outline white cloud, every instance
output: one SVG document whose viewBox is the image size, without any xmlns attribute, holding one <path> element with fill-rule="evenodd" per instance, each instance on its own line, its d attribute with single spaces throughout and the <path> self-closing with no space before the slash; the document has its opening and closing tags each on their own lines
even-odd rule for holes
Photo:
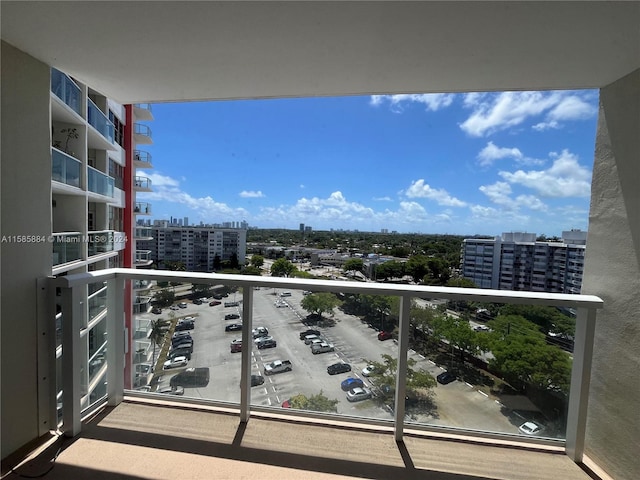
<svg viewBox="0 0 640 480">
<path fill-rule="evenodd" d="M 154 172 L 152 173 L 145 173 L 145 176 L 149 178 L 152 182 L 152 187 L 178 187 L 180 183 L 179 181 L 175 179 L 168 176 L 162 175 L 159 173 Z"/>
<path fill-rule="evenodd" d="M 417 103 L 425 105 L 428 111 L 436 111 L 451 105 L 455 97 L 455 94 L 407 94 L 385 95 L 375 95 L 371 96 L 370 104 L 374 106 L 379 106 L 385 103 L 389 103 L 391 110 L 397 113 L 402 112 L 407 104 Z"/>
<path fill-rule="evenodd" d="M 424 179 L 419 179 L 419 180 L 412 182 L 408 189 L 406 190 L 405 195 L 410 198 L 427 198 L 435 201 L 440 205 L 456 207 L 462 207 L 466 206 L 466 203 L 452 196 L 444 189 L 434 189 L 429 185 L 424 183 Z"/>
<path fill-rule="evenodd" d="M 480 191 L 485 194 L 492 203 L 498 205 L 503 208 L 513 212 L 517 212 L 523 207 L 533 210 L 540 211 L 547 211 L 548 207 L 539 199 L 532 195 L 519 195 L 514 198 L 511 197 L 512 191 L 511 185 L 506 182 L 496 182 L 495 184 L 478 187 Z"/>
<path fill-rule="evenodd" d="M 465 121 L 460 124 L 460 128 L 471 136 L 481 137 L 503 130 L 519 126 L 531 119 L 545 114 L 543 122 L 538 123 L 531 128 L 538 130 L 543 130 L 547 128 L 561 128 L 561 122 L 591 118 L 596 112 L 596 108 L 574 92 L 566 92 L 552 91 L 550 92 L 503 92 L 495 94 L 483 93 L 474 93 L 466 94 L 463 99 L 463 105 L 472 110 L 471 114 Z M 588 93 L 584 93 L 583 97 L 588 98 Z"/>
<path fill-rule="evenodd" d="M 522 185 L 535 191 L 539 194 L 546 197 L 590 197 L 591 171 L 579 164 L 576 156 L 565 149 L 560 154 L 552 153 L 553 163 L 551 167 L 545 170 L 535 170 L 527 171 L 519 170 L 513 173 L 504 171 L 499 172 L 500 176 L 509 183 Z"/>
<path fill-rule="evenodd" d="M 389 196 L 386 196 L 382 197 L 373 197 L 372 200 L 376 201 L 380 201 L 389 202 L 394 201 Z"/>
<path fill-rule="evenodd" d="M 524 158 L 522 152 L 517 148 L 498 147 L 492 142 L 488 142 L 485 148 L 479 152 L 478 157 L 481 166 L 490 166 L 494 161 L 506 158 L 520 159 Z"/>
<path fill-rule="evenodd" d="M 239 196 L 243 198 L 263 198 L 266 196 L 260 191 L 243 191 L 239 193 Z"/>
</svg>

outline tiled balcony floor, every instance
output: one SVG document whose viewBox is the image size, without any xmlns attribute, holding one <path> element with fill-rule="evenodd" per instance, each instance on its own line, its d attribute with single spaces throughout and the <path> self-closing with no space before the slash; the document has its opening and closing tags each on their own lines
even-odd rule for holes
<svg viewBox="0 0 640 480">
<path fill-rule="evenodd" d="M 252 417 L 247 424 L 240 425 L 238 415 L 219 412 L 196 410 L 170 405 L 156 405 L 140 401 L 126 401 L 115 408 L 108 408 L 84 425 L 81 435 L 74 439 L 59 440 L 46 451 L 16 469 L 22 475 L 39 475 L 51 466 L 50 460 L 63 445 L 53 468 L 43 478 L 48 480 L 201 479 L 307 480 L 357 478 L 410 480 L 414 479 L 471 480 L 497 479 L 514 480 L 584 480 L 592 478 L 562 453 L 520 447 L 490 446 L 463 440 L 441 440 L 406 434 L 404 443 L 396 443 L 391 432 L 344 426 L 340 427 L 309 423 L 295 423 L 278 418 Z M 18 478 L 16 474 L 10 473 L 2 478 Z M 3 474 L 8 465 L 4 461 Z"/>
</svg>

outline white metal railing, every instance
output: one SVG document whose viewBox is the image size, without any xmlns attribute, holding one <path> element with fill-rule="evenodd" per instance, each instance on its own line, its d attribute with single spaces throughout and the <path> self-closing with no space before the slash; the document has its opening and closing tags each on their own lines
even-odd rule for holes
<svg viewBox="0 0 640 480">
<path fill-rule="evenodd" d="M 456 301 L 491 302 L 504 304 L 553 306 L 574 309 L 577 315 L 566 432 L 565 451 L 575 462 L 581 462 L 583 455 L 588 395 L 597 309 L 604 307 L 602 300 L 596 296 L 517 291 L 386 284 L 203 273 L 122 269 L 109 269 L 54 278 L 49 281 L 52 288 L 60 288 L 65 321 L 63 325 L 63 366 L 64 378 L 63 429 L 67 435 L 77 435 L 81 429 L 81 372 L 83 367 L 81 334 L 86 328 L 87 323 L 83 309 L 84 300 L 82 294 L 87 284 L 107 281 L 107 323 L 106 330 L 109 343 L 107 350 L 107 403 L 114 406 L 122 402 L 124 395 L 124 374 L 125 344 L 122 314 L 124 310 L 124 288 L 126 280 L 147 280 L 233 286 L 242 287 L 242 343 L 249 346 L 252 342 L 254 287 L 308 290 L 316 292 L 335 292 L 347 294 L 382 295 L 396 296 L 400 298 L 397 369 L 395 390 L 394 429 L 396 441 L 402 440 L 405 421 L 406 376 L 408 367 L 411 298 L 434 298 Z M 240 418 L 243 423 L 249 421 L 251 409 L 258 411 L 259 407 L 251 404 L 251 349 L 245 347 L 241 353 Z M 365 423 L 376 424 L 375 419 L 365 419 Z M 194 404 L 199 402 L 194 399 L 184 400 Z"/>
</svg>

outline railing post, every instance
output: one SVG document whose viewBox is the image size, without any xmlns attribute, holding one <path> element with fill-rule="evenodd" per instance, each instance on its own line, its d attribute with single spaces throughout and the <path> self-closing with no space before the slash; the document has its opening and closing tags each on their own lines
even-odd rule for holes
<svg viewBox="0 0 640 480">
<path fill-rule="evenodd" d="M 125 281 L 122 276 L 116 276 L 115 278 L 107 280 L 107 338 L 108 342 L 107 347 L 107 401 L 109 406 L 115 406 L 122 402 L 124 395 L 124 374 L 125 352 L 124 297 L 124 287 Z"/>
<path fill-rule="evenodd" d="M 86 363 L 86 358 L 82 358 L 81 331 L 83 324 L 84 316 L 83 312 L 86 308 L 81 290 L 86 289 L 86 285 L 69 288 L 62 288 L 62 316 L 63 346 L 62 362 L 63 372 L 63 426 L 64 434 L 71 437 L 79 434 L 81 430 L 81 381 L 82 363 Z"/>
<path fill-rule="evenodd" d="M 406 383 L 408 364 L 408 335 L 410 320 L 410 315 L 411 297 L 408 295 L 402 295 L 400 299 L 399 333 L 398 344 L 397 372 L 395 393 L 394 430 L 395 439 L 398 443 L 403 440 L 403 433 L 405 410 Z"/>
<path fill-rule="evenodd" d="M 574 462 L 582 462 L 584 450 L 588 401 L 596 321 L 596 310 L 592 308 L 580 307 L 577 311 L 576 325 L 571 383 L 568 406 L 566 440 L 566 453 Z"/>
<path fill-rule="evenodd" d="M 38 410 L 39 414 L 38 423 L 39 435 L 44 435 L 49 431 L 57 428 L 56 375 L 56 329 L 55 320 L 56 316 L 55 305 L 55 287 L 51 285 L 51 278 L 38 278 L 37 283 L 38 295 L 37 293 L 38 349 Z"/>
<path fill-rule="evenodd" d="M 242 330 L 241 371 L 240 394 L 240 421 L 245 423 L 248 422 L 250 415 L 250 404 L 251 398 L 250 394 L 251 388 L 251 351 L 253 346 L 252 337 L 253 292 L 252 286 L 244 286 L 243 291 L 242 318 Z"/>
</svg>

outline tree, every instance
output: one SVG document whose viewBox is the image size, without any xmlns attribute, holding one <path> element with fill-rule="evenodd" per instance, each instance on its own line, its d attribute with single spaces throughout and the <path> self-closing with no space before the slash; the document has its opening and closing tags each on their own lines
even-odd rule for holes
<svg viewBox="0 0 640 480">
<path fill-rule="evenodd" d="M 153 299 L 153 303 L 161 308 L 167 307 L 173 304 L 175 300 L 175 294 L 172 290 L 168 289 L 164 289 L 159 291 L 154 295 Z"/>
<path fill-rule="evenodd" d="M 403 277 L 405 274 L 405 264 L 401 262 L 395 261 L 388 261 L 383 263 L 376 265 L 375 272 L 375 278 L 378 280 L 384 280 Z"/>
<path fill-rule="evenodd" d="M 261 275 L 261 271 L 259 268 L 252 265 L 246 265 L 242 270 L 242 274 L 245 275 L 250 275 L 259 276 Z"/>
<path fill-rule="evenodd" d="M 207 284 L 192 284 L 192 289 L 191 287 L 193 299 L 194 298 L 208 297 L 211 293 L 211 285 Z"/>
<path fill-rule="evenodd" d="M 290 398 L 290 402 L 291 408 L 322 412 L 337 412 L 337 404 L 340 402 L 336 399 L 332 400 L 325 396 L 322 390 L 318 394 L 308 397 L 302 394 L 296 395 Z"/>
<path fill-rule="evenodd" d="M 342 267 L 345 272 L 363 272 L 364 268 L 364 261 L 360 258 L 349 258 Z"/>
<path fill-rule="evenodd" d="M 254 267 L 260 269 L 264 264 L 264 257 L 261 255 L 253 254 L 250 260 L 250 264 Z"/>
<path fill-rule="evenodd" d="M 221 268 L 221 258 L 218 253 L 214 256 L 213 263 L 213 270 L 215 271 L 219 271 Z"/>
<path fill-rule="evenodd" d="M 413 367 L 417 364 L 416 359 L 410 358 L 407 361 L 407 367 L 406 384 L 407 392 L 417 396 L 422 395 L 428 397 L 432 394 L 431 389 L 436 386 L 436 380 L 426 371 L 421 369 L 416 371 Z M 376 385 L 383 386 L 383 385 L 392 386 L 396 384 L 397 370 L 397 359 L 387 354 L 382 354 L 382 362 L 379 362 L 367 360 L 367 363 L 374 366 L 373 372 L 369 375 Z M 388 389 L 388 397 L 393 393 Z"/>
<path fill-rule="evenodd" d="M 237 255 L 234 251 L 234 253 L 232 253 L 229 260 L 230 268 L 236 270 L 238 270 L 240 265 L 239 262 L 239 260 Z"/>
<path fill-rule="evenodd" d="M 311 314 L 322 316 L 323 313 L 333 313 L 333 309 L 339 305 L 340 305 L 340 301 L 333 293 L 323 292 L 318 293 L 314 293 L 304 296 L 300 304 L 302 308 Z"/>
<path fill-rule="evenodd" d="M 158 320 L 151 320 L 151 331 L 149 337 L 153 345 L 153 363 L 154 361 L 153 369 L 155 372 L 156 350 L 156 346 L 161 347 L 164 341 L 167 332 L 169 327 L 169 321 L 161 318 L 156 319 Z"/>
<path fill-rule="evenodd" d="M 297 270 L 296 266 L 288 260 L 284 258 L 278 258 L 272 265 L 270 271 L 272 276 L 282 277 L 286 277 L 290 276 L 293 272 Z"/>
<path fill-rule="evenodd" d="M 406 263 L 405 270 L 407 274 L 412 276 L 414 282 L 418 283 L 422 281 L 429 271 L 429 267 L 428 264 L 429 258 L 423 255 L 415 255 L 410 257 Z"/>
</svg>

